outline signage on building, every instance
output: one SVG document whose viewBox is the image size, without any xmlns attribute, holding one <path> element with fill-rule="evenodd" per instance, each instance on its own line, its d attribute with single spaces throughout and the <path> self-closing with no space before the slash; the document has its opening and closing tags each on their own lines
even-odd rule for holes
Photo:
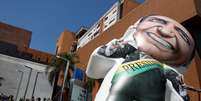
<svg viewBox="0 0 201 101">
<path fill-rule="evenodd" d="M 119 2 L 118 2 L 116 3 L 115 3 L 111 9 L 106 13 L 103 19 L 103 31 L 105 31 L 106 30 L 117 22 L 119 18 Z"/>
<path fill-rule="evenodd" d="M 70 101 L 87 101 L 87 93 L 86 89 L 83 88 L 82 84 L 79 80 L 75 80 L 75 79 L 71 81 L 71 94 Z"/>
<path fill-rule="evenodd" d="M 120 13 L 119 15 L 120 10 L 119 9 L 119 4 L 120 6 L 119 2 L 117 2 L 110 8 L 112 9 L 109 9 L 96 23 L 85 33 L 86 34 L 82 36 L 78 41 L 78 47 L 76 48 L 80 48 L 82 47 L 98 36 L 99 36 L 101 32 L 100 33 L 101 29 L 101 23 L 99 22 L 103 21 L 103 27 L 102 31 L 104 31 L 111 27 L 113 25 L 118 21 L 119 17 Z"/>
<path fill-rule="evenodd" d="M 78 42 L 78 48 L 81 47 L 83 47 L 85 45 L 90 41 L 96 37 L 100 34 L 100 24 L 98 23 L 96 24 L 89 29 L 84 36 L 79 39 Z"/>
</svg>

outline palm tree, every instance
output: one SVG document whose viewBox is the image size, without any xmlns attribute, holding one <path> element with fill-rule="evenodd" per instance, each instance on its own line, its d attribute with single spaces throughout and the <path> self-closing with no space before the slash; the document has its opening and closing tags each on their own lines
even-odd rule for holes
<svg viewBox="0 0 201 101">
<path fill-rule="evenodd" d="M 70 61 L 69 62 L 69 70 L 73 71 L 74 69 L 74 64 L 79 63 L 79 56 L 74 52 L 66 52 L 68 53 L 59 54 L 58 56 L 62 57 L 60 58 L 56 58 L 55 56 L 52 63 L 49 67 L 48 65 L 47 71 L 51 71 L 49 73 L 47 72 L 49 75 L 48 77 L 50 84 L 54 86 L 53 89 L 53 96 L 57 96 L 57 93 L 60 93 L 58 92 L 60 87 L 57 87 L 57 83 L 59 79 L 62 79 L 58 77 L 60 76 L 59 75 L 62 71 L 64 75 L 64 73 L 67 61 L 66 60 Z M 69 75 L 67 75 L 67 82 L 69 79 Z"/>
<path fill-rule="evenodd" d="M 73 64 L 79 63 L 79 56 L 74 52 L 66 52 L 68 53 L 64 53 L 57 55 L 63 58 L 56 58 L 55 56 L 52 63 L 49 67 L 48 65 L 47 71 L 51 70 L 49 73 L 49 78 L 48 76 L 49 80 L 49 81 L 52 85 L 54 80 L 54 79 L 56 76 L 57 75 L 58 75 L 60 71 L 63 71 L 64 73 L 66 62 L 67 64 L 66 60 L 68 60 L 70 62 L 69 65 L 69 69 L 73 71 L 74 70 L 73 66 L 75 65 Z"/>
<path fill-rule="evenodd" d="M 95 85 L 95 79 L 94 79 L 87 77 L 86 78 L 85 85 L 84 85 L 88 92 L 91 93 L 92 93 L 93 88 Z"/>
</svg>

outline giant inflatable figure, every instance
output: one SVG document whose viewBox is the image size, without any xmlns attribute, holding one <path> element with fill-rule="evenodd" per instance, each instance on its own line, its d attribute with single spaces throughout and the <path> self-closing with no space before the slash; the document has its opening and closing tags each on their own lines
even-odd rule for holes
<svg viewBox="0 0 201 101">
<path fill-rule="evenodd" d="M 95 101 L 189 101 L 186 91 L 183 87 L 184 83 L 182 74 L 184 73 L 193 56 L 194 46 L 194 42 L 192 37 L 188 31 L 180 24 L 176 21 L 170 18 L 163 16 L 146 16 L 137 21 L 135 24 L 130 26 L 125 33 L 120 39 L 114 39 L 105 45 L 103 45 L 94 50 L 90 57 L 90 58 L 86 72 L 87 76 L 92 78 L 99 79 L 104 78 L 100 88 L 96 96 Z"/>
</svg>

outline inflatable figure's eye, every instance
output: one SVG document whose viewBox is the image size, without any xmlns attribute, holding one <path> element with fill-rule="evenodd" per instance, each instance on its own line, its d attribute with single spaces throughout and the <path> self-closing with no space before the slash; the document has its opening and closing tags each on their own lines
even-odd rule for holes
<svg viewBox="0 0 201 101">
<path fill-rule="evenodd" d="M 183 30 L 178 27 L 175 27 L 175 29 L 186 43 L 189 45 L 190 45 L 190 40 L 188 36 Z"/>
<path fill-rule="evenodd" d="M 148 22 L 149 21 L 159 23 L 165 25 L 168 23 L 166 20 L 158 18 L 153 17 L 149 18 Z"/>
</svg>

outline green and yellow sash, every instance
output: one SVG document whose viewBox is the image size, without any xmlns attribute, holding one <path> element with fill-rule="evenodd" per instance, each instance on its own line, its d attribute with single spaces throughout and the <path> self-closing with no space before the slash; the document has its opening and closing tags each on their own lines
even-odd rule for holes
<svg viewBox="0 0 201 101">
<path fill-rule="evenodd" d="M 120 65 L 115 73 L 114 78 L 113 76 L 112 82 L 114 82 L 120 78 L 129 77 L 134 76 L 147 71 L 158 68 L 162 69 L 163 68 L 163 64 L 153 59 L 140 59 L 142 60 L 133 61 L 125 63 Z"/>
</svg>

